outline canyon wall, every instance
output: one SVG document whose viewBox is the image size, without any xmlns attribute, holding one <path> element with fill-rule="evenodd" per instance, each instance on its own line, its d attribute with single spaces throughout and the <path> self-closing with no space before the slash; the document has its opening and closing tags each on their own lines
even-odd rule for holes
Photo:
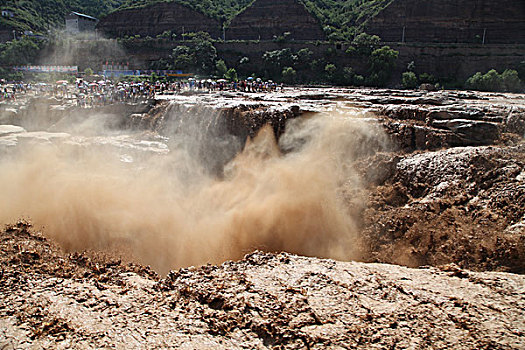
<svg viewBox="0 0 525 350">
<path fill-rule="evenodd" d="M 129 9 L 114 12 L 101 19 L 96 28 L 108 35 L 117 37 L 127 35 L 155 36 L 169 30 L 180 38 L 183 33 L 203 31 L 209 33 L 214 38 L 218 38 L 221 34 L 220 26 L 219 22 L 187 7 L 181 5 L 173 2 L 169 3 L 161 2 L 146 7 Z"/>
<path fill-rule="evenodd" d="M 282 35 L 286 32 L 290 33 L 290 38 L 297 40 L 323 40 L 325 37 L 320 24 L 318 20 L 308 12 L 304 6 L 295 0 L 257 0 L 250 6 L 233 19 L 226 31 L 226 38 L 229 40 L 269 40 Z"/>
<path fill-rule="evenodd" d="M 400 51 L 393 77 L 400 76 L 406 69 L 408 63 L 414 61 L 417 73 L 425 72 L 436 76 L 463 81 L 478 71 L 484 72 L 494 68 L 501 72 L 509 68 L 515 69 L 519 63 L 525 60 L 525 45 L 512 45 L 432 44 L 389 44 L 393 49 Z M 290 48 L 294 53 L 303 48 L 309 48 L 313 53 L 312 59 L 326 58 L 327 49 L 335 49 L 335 53 L 329 59 L 338 66 L 349 66 L 361 74 L 366 74 L 366 61 L 361 58 L 345 54 L 346 45 L 341 45 L 338 50 L 337 45 L 326 43 L 311 43 L 299 42 L 275 43 L 270 41 L 262 42 L 215 42 L 219 57 L 225 60 L 229 67 L 237 65 L 242 57 L 249 57 L 249 69 L 255 71 L 263 64 L 262 55 L 268 51 Z M 138 68 L 149 62 L 168 57 L 174 47 L 185 43 L 165 40 L 158 40 L 154 41 L 137 41 L 126 47 L 127 56 L 117 59 L 128 60 Z"/>
<path fill-rule="evenodd" d="M 498 44 L 525 44 L 525 2 L 521 0 L 503 0 L 499 1 L 483 0 L 396 0 L 369 21 L 366 28 L 366 33 L 379 35 L 385 42 L 404 42 L 477 43 Z"/>
</svg>

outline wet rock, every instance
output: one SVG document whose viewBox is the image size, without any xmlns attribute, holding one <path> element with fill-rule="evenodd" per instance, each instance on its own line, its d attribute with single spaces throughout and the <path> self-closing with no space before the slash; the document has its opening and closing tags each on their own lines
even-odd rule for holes
<svg viewBox="0 0 525 350">
<path fill-rule="evenodd" d="M 4 137 L 4 136 L 22 133 L 27 131 L 25 129 L 19 126 L 11 125 L 0 125 L 0 137 Z"/>
<path fill-rule="evenodd" d="M 0 328 L 3 342 L 17 348 L 74 348 L 83 347 L 100 348 L 108 345 L 132 349 L 148 347 L 207 348 L 231 349 L 244 348 L 316 349 L 348 347 L 367 350 L 370 346 L 389 347 L 396 344 L 408 347 L 418 345 L 425 341 L 461 349 L 500 347 L 520 348 L 525 330 L 522 322 L 525 299 L 521 291 L 525 277 L 513 274 L 472 272 L 452 264 L 438 268 L 413 269 L 385 264 L 369 264 L 302 257 L 284 253 L 278 254 L 254 252 L 237 262 L 227 262 L 219 266 L 206 266 L 172 272 L 164 279 L 158 281 L 146 275 L 138 275 L 122 265 L 112 265 L 103 289 L 96 276 L 97 257 L 86 255 L 82 267 L 45 241 L 34 239 L 34 235 L 24 225 L 15 225 L 0 233 L 1 241 L 20 246 L 32 246 L 41 252 L 42 263 L 24 267 L 6 263 L 15 251 L 4 242 L 0 255 L 0 263 L 3 273 L 0 288 Z M 77 278 L 63 277 L 63 270 L 50 270 L 44 266 L 65 258 L 65 267 L 76 276 L 82 271 L 91 271 L 91 277 Z M 16 274 L 24 278 L 24 283 L 14 283 Z"/>
<path fill-rule="evenodd" d="M 382 123 L 395 148 L 363 154 L 356 164 L 365 186 L 355 189 L 348 180 L 338 193 L 358 219 L 359 239 L 351 243 L 361 247 L 364 261 L 384 264 L 344 262 L 293 255 L 253 252 L 240 261 L 182 269 L 160 279 L 151 269 L 94 252 L 65 253 L 23 221 L 0 230 L 0 340 L 14 348 L 164 348 L 275 348 L 290 349 L 428 347 L 468 349 L 491 348 L 523 348 L 525 301 L 523 295 L 525 264 L 525 151 L 523 141 L 523 95 L 447 91 L 433 92 L 422 91 L 320 89 L 270 94 L 193 94 L 172 97 L 153 106 L 109 107 L 100 111 L 121 114 L 116 127 L 147 131 L 148 140 L 136 140 L 123 137 L 102 140 L 123 148 L 162 148 L 164 141 L 155 146 L 156 140 L 175 131 L 184 131 L 188 137 L 196 137 L 195 128 L 202 128 L 210 146 L 219 149 L 227 136 L 230 147 L 213 159 L 220 164 L 236 154 L 247 137 L 252 136 L 263 126 L 270 123 L 277 137 L 285 130 L 287 120 L 305 115 L 304 111 Z M 33 112 L 47 103 L 52 116 L 40 125 L 59 131 L 75 109 L 50 100 L 33 102 Z M 23 139 L 49 141 L 60 139 L 59 133 L 25 131 L 15 127 L 5 127 L 2 141 Z M 512 142 L 502 143 L 503 133 L 515 133 Z M 195 156 L 206 160 L 206 149 L 196 150 Z M 19 105 L 17 119 L 27 111 Z M 426 268 L 415 269 L 390 264 Z"/>
<path fill-rule="evenodd" d="M 521 112 L 523 113 L 510 113 L 507 118 L 506 120 L 505 127 L 505 131 L 508 132 L 517 134 L 525 138 L 525 112 Z"/>
<path fill-rule="evenodd" d="M 370 244 L 369 260 L 393 262 L 411 266 L 444 264 L 453 262 L 463 267 L 479 270 L 489 269 L 525 273 L 525 247 L 522 243 L 525 238 L 525 232 L 521 223 L 525 214 L 525 186 L 521 175 L 525 168 L 525 159 L 523 145 L 513 147 L 463 147 L 444 150 L 406 155 L 396 162 L 395 175 L 370 192 L 368 209 L 364 212 L 364 235 L 366 244 Z M 407 193 L 408 200 L 396 202 L 398 194 Z"/>
<path fill-rule="evenodd" d="M 425 84 L 421 84 L 419 88 L 420 90 L 431 91 L 435 91 L 437 90 L 436 86 L 432 84 L 424 83 Z"/>
<path fill-rule="evenodd" d="M 0 109 L 0 124 L 16 124 L 17 122 L 18 117 L 18 113 L 17 109 L 13 108 L 6 108 L 4 109 Z"/>
<path fill-rule="evenodd" d="M 461 144 L 453 145 L 454 146 L 483 145 L 493 144 L 500 136 L 498 125 L 496 123 L 492 123 L 480 121 L 461 119 L 452 119 L 450 120 L 436 120 L 432 121 L 431 125 L 436 128 L 450 130 L 459 136 L 462 140 Z"/>
</svg>

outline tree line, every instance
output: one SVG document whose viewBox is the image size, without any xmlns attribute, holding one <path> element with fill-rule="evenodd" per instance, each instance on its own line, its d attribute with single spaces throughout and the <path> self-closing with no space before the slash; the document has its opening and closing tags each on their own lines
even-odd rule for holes
<svg viewBox="0 0 525 350">
<path fill-rule="evenodd" d="M 375 87 L 394 86 L 399 79 L 404 88 L 417 88 L 421 84 L 428 84 L 445 87 L 464 88 L 483 91 L 501 91 L 518 92 L 523 91 L 525 78 L 525 61 L 500 73 L 495 70 L 490 70 L 486 73 L 478 72 L 465 81 L 455 82 L 453 86 L 430 74 L 418 71 L 414 62 L 409 63 L 401 77 L 394 77 L 399 53 L 383 43 L 378 36 L 362 33 L 356 36 L 345 51 L 337 51 L 332 47 L 327 47 L 324 54 L 318 51 L 315 55 L 310 48 L 292 49 L 287 47 L 262 53 L 260 57 L 249 57 L 241 55 L 234 61 L 221 57 L 215 46 L 217 42 L 207 32 L 185 33 L 183 41 L 173 48 L 169 56 L 150 63 L 148 69 L 161 70 L 180 70 L 205 77 L 225 78 L 231 80 L 243 79 L 249 76 L 259 77 L 289 84 L 324 84 L 346 86 L 366 86 Z M 37 64 L 42 53 L 54 45 L 60 47 L 61 36 L 51 37 L 44 41 L 28 37 L 0 44 L 0 78 L 15 80 L 23 78 L 22 73 L 12 71 L 11 67 L 16 65 Z M 127 41 L 128 45 L 137 45 L 134 39 Z M 357 62 L 358 66 L 353 66 L 352 62 Z M 96 41 L 89 44 L 97 46 Z"/>
</svg>

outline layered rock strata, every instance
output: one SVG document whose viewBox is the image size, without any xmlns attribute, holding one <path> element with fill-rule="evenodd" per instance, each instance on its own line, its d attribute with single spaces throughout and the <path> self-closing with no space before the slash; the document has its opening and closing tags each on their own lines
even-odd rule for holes
<svg viewBox="0 0 525 350">
<path fill-rule="evenodd" d="M 317 19 L 310 14 L 302 4 L 295 0 L 286 0 L 282 1 L 274 0 L 256 0 L 253 4 L 233 19 L 226 33 L 227 40 L 271 40 L 275 37 L 281 36 L 285 33 L 289 33 L 288 39 L 303 40 L 322 40 L 326 38 Z"/>
<path fill-rule="evenodd" d="M 428 1 L 408 0 L 394 0 L 387 7 L 369 21 L 366 32 L 379 35 L 386 42 L 420 42 L 498 44 L 525 44 L 525 5 L 522 1 L 506 0 L 496 2 L 481 0 L 432 0 Z"/>
<path fill-rule="evenodd" d="M 169 31 L 181 38 L 181 35 L 185 33 L 202 31 L 207 32 L 214 38 L 218 38 L 221 32 L 219 22 L 187 7 L 173 2 L 162 2 L 141 8 L 126 9 L 114 12 L 105 17 L 98 23 L 97 28 L 108 35 L 118 37 L 128 35 L 155 36 L 164 32 Z"/>
</svg>

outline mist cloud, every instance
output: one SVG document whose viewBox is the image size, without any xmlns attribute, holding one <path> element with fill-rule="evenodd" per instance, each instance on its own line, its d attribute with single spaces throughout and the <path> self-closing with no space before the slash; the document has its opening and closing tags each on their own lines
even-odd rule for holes
<svg viewBox="0 0 525 350">
<path fill-rule="evenodd" d="M 6 224 L 22 217 L 28 218 L 68 251 L 79 251 L 89 249 L 119 252 L 162 273 L 175 268 L 236 259 L 253 250 L 286 251 L 299 254 L 348 260 L 359 258 L 357 219 L 348 212 L 339 193 L 343 182 L 358 188 L 363 185 L 352 164 L 359 157 L 383 146 L 384 138 L 380 129 L 372 123 L 349 117 L 320 115 L 290 121 L 278 145 L 269 126 L 263 128 L 253 140 L 248 140 L 243 150 L 224 167 L 224 176 L 219 178 L 205 171 L 206 166 L 189 155 L 186 147 L 175 148 L 170 141 L 170 152 L 148 152 L 148 141 L 134 141 L 137 136 L 117 135 L 112 131 L 97 137 L 77 135 L 58 143 L 19 145 L 15 153 L 0 160 L 0 220 Z M 81 125 L 86 135 L 91 135 L 85 128 L 91 124 L 86 122 Z M 117 139 L 127 144 L 114 148 Z M 186 143 L 191 138 L 181 137 Z"/>
</svg>

